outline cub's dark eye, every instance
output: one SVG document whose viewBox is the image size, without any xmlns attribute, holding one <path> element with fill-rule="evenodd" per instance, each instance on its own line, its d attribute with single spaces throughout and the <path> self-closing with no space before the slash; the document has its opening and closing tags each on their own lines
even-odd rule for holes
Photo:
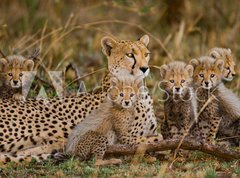
<svg viewBox="0 0 240 178">
<path fill-rule="evenodd" d="M 145 53 L 145 57 L 148 57 L 150 54 L 151 53 Z"/>
<path fill-rule="evenodd" d="M 174 83 L 174 80 L 170 80 L 171 83 Z"/>
<path fill-rule="evenodd" d="M 182 78 L 181 83 L 184 83 L 186 81 L 183 79 Z"/>
<path fill-rule="evenodd" d="M 131 92 L 130 97 L 133 97 L 134 95 L 134 93 L 132 93 Z"/>
<path fill-rule="evenodd" d="M 125 95 L 122 93 L 120 93 L 120 96 L 123 97 Z"/>
<path fill-rule="evenodd" d="M 23 75 L 23 73 L 20 73 L 19 76 L 22 77 Z"/>
<path fill-rule="evenodd" d="M 134 57 L 133 53 L 127 53 L 126 56 L 130 58 L 133 58 Z"/>
<path fill-rule="evenodd" d="M 230 70 L 230 67 L 226 67 L 227 70 Z"/>
<path fill-rule="evenodd" d="M 211 78 L 215 77 L 215 74 L 211 74 L 210 76 Z"/>
<path fill-rule="evenodd" d="M 9 76 L 12 76 L 12 73 L 8 73 Z"/>
<path fill-rule="evenodd" d="M 203 74 L 199 74 L 199 76 L 203 78 L 205 76 Z"/>
</svg>

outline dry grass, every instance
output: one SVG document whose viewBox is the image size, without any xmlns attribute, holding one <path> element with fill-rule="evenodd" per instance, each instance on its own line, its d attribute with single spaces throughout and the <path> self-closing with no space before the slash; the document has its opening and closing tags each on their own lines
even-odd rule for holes
<svg viewBox="0 0 240 178">
<path fill-rule="evenodd" d="M 151 39 L 151 43 L 149 47 L 151 51 L 151 57 L 152 73 L 147 79 L 147 83 L 155 102 L 156 115 L 161 115 L 162 103 L 158 100 L 161 96 L 157 86 L 159 76 L 157 67 L 164 63 L 174 60 L 179 60 L 188 61 L 192 58 L 206 54 L 210 48 L 217 46 L 231 48 L 237 60 L 237 71 L 240 71 L 239 58 L 240 60 L 240 1 L 236 0 L 229 1 L 221 0 L 217 1 L 211 0 L 195 1 L 185 0 L 163 1 L 151 0 L 147 1 L 141 0 L 133 1 L 127 0 L 105 1 L 89 0 L 91 1 L 80 0 L 53 0 L 55 1 L 39 0 L 1 0 L 0 7 L 0 47 L 6 55 L 14 53 L 18 53 L 26 55 L 36 47 L 41 49 L 40 62 L 45 66 L 45 70 L 62 70 L 68 63 L 72 61 L 78 66 L 80 73 L 89 91 L 98 84 L 104 73 L 101 69 L 96 74 L 94 71 L 106 66 L 107 62 L 101 51 L 100 44 L 100 39 L 105 35 L 111 35 L 121 39 L 127 39 L 134 40 L 146 33 L 150 35 Z M 134 177 L 146 175 L 152 170 L 151 176 L 161 176 L 168 172 L 168 177 L 179 176 L 193 177 L 193 175 L 201 177 L 206 174 L 210 177 L 214 176 L 218 168 L 226 172 L 228 170 L 221 161 L 210 158 L 200 157 L 193 161 L 190 160 L 186 163 L 180 159 L 173 163 L 173 170 L 169 170 L 162 163 L 159 167 L 159 162 L 145 166 L 145 163 L 141 163 L 139 169 L 143 170 L 138 173 L 130 170 L 127 164 L 120 167 L 106 168 L 99 169 L 101 176 L 115 175 L 115 177 L 122 175 Z M 50 175 L 59 176 L 86 175 L 93 176 L 92 172 L 96 171 L 91 163 L 71 163 L 70 161 L 62 166 L 50 166 L 50 170 L 46 165 L 39 168 L 35 165 L 31 166 L 20 166 L 17 170 L 23 177 L 31 174 L 35 174 L 39 176 L 44 175 L 46 170 Z M 225 84 L 239 94 L 240 79 L 237 75 L 233 82 Z M 15 167 L 10 167 L 0 172 L 4 176 L 17 176 Z M 239 167 L 232 169 L 236 163 L 225 163 L 230 167 L 231 173 L 239 174 Z M 44 74 L 42 76 L 44 80 L 49 80 Z M 206 165 L 201 168 L 202 164 L 208 164 Z M 75 166 L 79 166 L 76 171 Z M 125 172 L 127 168 L 129 172 Z"/>
</svg>

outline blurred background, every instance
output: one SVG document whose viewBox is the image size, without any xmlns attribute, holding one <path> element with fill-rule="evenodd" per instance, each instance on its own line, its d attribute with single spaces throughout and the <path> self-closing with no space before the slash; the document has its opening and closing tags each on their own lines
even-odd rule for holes
<svg viewBox="0 0 240 178">
<path fill-rule="evenodd" d="M 86 75 L 83 79 L 87 86 L 87 90 L 91 90 L 94 86 L 99 84 L 100 79 L 104 76 L 104 70 L 97 70 L 107 66 L 107 61 L 101 52 L 100 39 L 106 35 L 112 35 L 119 39 L 136 40 L 144 34 L 148 34 L 151 38 L 149 47 L 151 52 L 151 59 L 150 64 L 154 66 L 159 66 L 164 63 L 174 60 L 182 60 L 187 61 L 193 58 L 207 54 L 212 47 L 226 47 L 231 49 L 237 61 L 237 72 L 239 72 L 240 46 L 240 1 L 236 0 L 227 1 L 223 0 L 134 0 L 117 0 L 113 1 L 109 0 L 103 1 L 91 0 L 12 0 L 1 0 L 0 7 L 0 47 L 4 52 L 6 56 L 14 53 L 27 55 L 36 48 L 40 48 L 40 62 L 45 65 L 47 70 L 63 70 L 66 65 L 70 62 L 74 62 L 78 69 L 81 76 Z M 153 67 L 151 75 L 148 77 L 147 82 L 149 88 L 152 93 L 156 92 L 158 77 L 158 69 Z M 227 86 L 237 92 L 240 84 L 240 78 L 237 76 L 232 83 L 227 83 Z M 156 96 L 155 101 L 157 101 L 158 95 Z"/>
</svg>

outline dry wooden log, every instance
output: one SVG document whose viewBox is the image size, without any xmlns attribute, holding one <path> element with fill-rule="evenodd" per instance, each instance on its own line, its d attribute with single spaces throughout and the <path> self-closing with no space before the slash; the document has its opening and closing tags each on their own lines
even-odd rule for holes
<svg viewBox="0 0 240 178">
<path fill-rule="evenodd" d="M 240 159 L 240 152 L 232 150 L 233 149 L 226 148 L 222 146 L 208 144 L 206 143 L 202 143 L 192 139 L 186 138 L 182 143 L 180 147 L 181 149 L 188 150 L 194 150 L 203 152 L 223 159 L 228 160 Z M 147 144 L 141 145 L 142 149 L 146 151 L 147 152 L 153 152 L 160 151 L 173 150 L 177 148 L 181 139 L 173 139 L 169 140 L 164 140 L 160 142 L 151 144 Z M 129 146 L 131 145 L 111 145 L 110 147 L 109 145 L 107 150 L 106 155 L 134 155 L 139 148 L 139 146 L 135 145 Z"/>
</svg>

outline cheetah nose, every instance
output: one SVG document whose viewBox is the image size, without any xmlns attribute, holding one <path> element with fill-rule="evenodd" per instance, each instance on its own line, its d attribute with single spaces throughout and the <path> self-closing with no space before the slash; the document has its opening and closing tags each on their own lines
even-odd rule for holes
<svg viewBox="0 0 240 178">
<path fill-rule="evenodd" d="M 180 87 L 175 87 L 175 89 L 178 93 L 180 91 Z"/>
<path fill-rule="evenodd" d="M 128 106 L 130 102 L 129 101 L 125 101 L 125 104 Z"/>
<path fill-rule="evenodd" d="M 148 69 L 148 67 L 140 67 L 140 69 L 144 74 Z"/>
<path fill-rule="evenodd" d="M 209 84 L 209 82 L 205 82 L 205 85 L 208 86 Z"/>
<path fill-rule="evenodd" d="M 18 81 L 13 80 L 15 81 L 12 82 L 16 85 L 17 85 Z"/>
<path fill-rule="evenodd" d="M 236 76 L 236 73 L 232 73 L 232 77 Z"/>
</svg>

